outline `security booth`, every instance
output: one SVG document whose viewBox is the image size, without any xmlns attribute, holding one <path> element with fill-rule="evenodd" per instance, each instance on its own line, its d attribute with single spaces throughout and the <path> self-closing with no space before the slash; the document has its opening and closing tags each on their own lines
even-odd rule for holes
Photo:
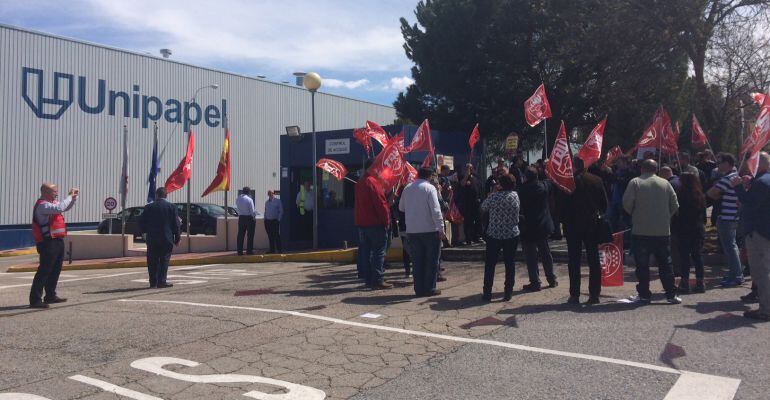
<svg viewBox="0 0 770 400">
<path fill-rule="evenodd" d="M 312 133 L 306 132 L 281 136 L 280 149 L 281 174 L 280 179 L 281 200 L 284 207 L 284 216 L 281 222 L 281 234 L 285 249 L 294 250 L 312 248 L 312 226 L 300 213 L 297 203 L 298 195 L 304 182 L 312 182 L 314 173 L 318 174 L 319 190 L 312 189 L 317 196 L 313 211 L 318 213 L 318 240 L 320 248 L 341 248 L 347 245 L 358 246 L 358 232 L 354 222 L 355 183 L 363 173 L 363 165 L 366 159 L 375 157 L 383 148 L 372 139 L 373 155 L 366 154 L 363 147 L 353 138 L 353 129 L 316 132 L 317 159 L 326 158 L 341 162 L 348 171 L 347 178 L 342 181 L 314 166 L 312 152 Z M 459 171 L 469 158 L 468 133 L 431 131 L 431 136 L 439 164 L 451 162 Z M 405 125 L 387 125 L 382 128 L 392 136 L 404 131 L 407 147 L 417 130 L 417 126 Z M 405 159 L 417 168 L 427 156 L 428 152 L 413 152 L 405 155 Z"/>
</svg>

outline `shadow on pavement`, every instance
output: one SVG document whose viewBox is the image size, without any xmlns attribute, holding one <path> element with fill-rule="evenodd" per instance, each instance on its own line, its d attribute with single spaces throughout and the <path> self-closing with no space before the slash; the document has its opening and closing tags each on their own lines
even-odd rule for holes
<svg viewBox="0 0 770 400">
<path fill-rule="evenodd" d="M 154 290 L 148 287 L 144 286 L 143 287 L 133 288 L 128 288 L 112 289 L 100 291 L 88 292 L 83 292 L 82 294 L 88 295 L 93 294 L 107 294 L 126 293 L 138 291 L 149 290 Z"/>
<path fill-rule="evenodd" d="M 695 304 L 688 304 L 684 307 L 695 310 L 698 314 L 708 314 L 716 312 L 741 312 L 749 310 L 751 308 L 737 300 L 730 300 L 728 301 L 704 302 L 699 302 Z"/>
<path fill-rule="evenodd" d="M 610 302 L 607 302 L 589 306 L 585 305 L 576 305 L 564 303 L 527 305 L 521 306 L 517 308 L 506 309 L 499 311 L 499 314 L 521 314 L 525 315 L 532 314 L 536 314 L 548 312 L 563 312 L 588 313 L 600 313 L 621 312 L 633 310 L 641 306 L 640 305 L 628 303 Z"/>
<path fill-rule="evenodd" d="M 400 295 L 367 296 L 355 297 L 349 297 L 342 300 L 342 303 L 358 305 L 390 305 L 408 302 L 417 298 L 411 294 L 402 294 Z"/>
</svg>

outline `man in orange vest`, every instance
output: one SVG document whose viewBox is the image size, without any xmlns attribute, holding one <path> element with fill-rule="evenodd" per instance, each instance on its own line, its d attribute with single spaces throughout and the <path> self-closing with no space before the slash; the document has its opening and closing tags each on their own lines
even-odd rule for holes
<svg viewBox="0 0 770 400">
<path fill-rule="evenodd" d="M 56 288 L 61 270 L 64 256 L 64 243 L 63 239 L 66 235 L 66 224 L 62 213 L 71 209 L 79 194 L 79 189 L 71 187 L 67 198 L 60 202 L 58 200 L 58 189 L 56 185 L 46 182 L 41 185 L 41 197 L 37 200 L 33 209 L 32 232 L 40 259 L 38 268 L 33 280 L 29 298 L 31 308 L 49 308 L 49 304 L 65 302 L 67 300 L 56 295 Z M 45 289 L 45 299 L 41 298 Z"/>
</svg>

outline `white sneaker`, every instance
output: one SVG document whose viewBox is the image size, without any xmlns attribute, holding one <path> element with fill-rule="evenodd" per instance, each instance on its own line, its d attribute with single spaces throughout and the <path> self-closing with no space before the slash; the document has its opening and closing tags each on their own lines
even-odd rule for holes
<svg viewBox="0 0 770 400">
<path fill-rule="evenodd" d="M 667 298 L 667 302 L 670 304 L 680 304 L 682 303 L 682 299 L 680 297 L 675 295 L 674 297 Z"/>
<path fill-rule="evenodd" d="M 632 304 L 633 303 L 638 304 L 649 304 L 651 303 L 651 299 L 642 297 L 641 296 L 637 294 L 638 295 L 629 296 L 628 300 L 630 300 Z"/>
</svg>

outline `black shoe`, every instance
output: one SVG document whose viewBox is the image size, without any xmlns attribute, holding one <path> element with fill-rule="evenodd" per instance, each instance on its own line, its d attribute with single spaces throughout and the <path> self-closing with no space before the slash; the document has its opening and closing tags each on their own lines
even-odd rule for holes
<svg viewBox="0 0 770 400">
<path fill-rule="evenodd" d="M 157 286 L 157 288 L 169 288 L 175 286 L 171 283 L 159 283 Z"/>
<path fill-rule="evenodd" d="M 237 255 L 239 256 L 243 256 L 244 255 L 243 252 L 238 252 Z"/>
<path fill-rule="evenodd" d="M 558 281 L 555 280 L 551 281 L 549 279 L 549 288 L 554 288 L 558 287 Z"/>
<path fill-rule="evenodd" d="M 594 297 L 592 296 L 583 304 L 590 305 L 600 304 L 600 300 L 598 297 Z"/>
<path fill-rule="evenodd" d="M 443 282 L 447 280 L 446 278 L 440 275 L 437 278 L 437 282 Z"/>
<path fill-rule="evenodd" d="M 44 303 L 48 304 L 63 303 L 67 301 L 67 299 L 56 296 L 55 297 L 49 298 L 44 299 Z"/>
<path fill-rule="evenodd" d="M 540 284 L 530 283 L 531 284 L 527 284 L 523 285 L 523 290 L 529 292 L 537 292 L 541 290 L 541 288 Z"/>
<path fill-rule="evenodd" d="M 440 271 L 442 272 L 446 270 L 444 267 L 440 267 L 439 270 Z"/>
<path fill-rule="evenodd" d="M 512 294 L 512 289 L 510 289 L 504 291 L 503 301 L 505 301 L 506 302 L 511 300 L 512 298 L 513 292 Z"/>
<path fill-rule="evenodd" d="M 248 255 L 254 255 L 255 253 L 253 251 L 249 251 L 245 254 Z"/>
<path fill-rule="evenodd" d="M 693 293 L 705 293 L 705 286 L 703 282 L 704 281 L 699 281 L 695 286 L 693 290 Z"/>
<path fill-rule="evenodd" d="M 153 284 L 152 284 L 148 287 L 151 289 L 156 289 L 157 287 L 157 285 Z"/>
<path fill-rule="evenodd" d="M 740 300 L 745 303 L 750 304 L 754 304 L 759 302 L 757 293 L 753 292 L 750 292 L 749 294 L 740 297 Z"/>
<path fill-rule="evenodd" d="M 482 301 L 487 302 L 491 302 L 492 298 L 492 295 L 490 294 L 482 294 Z"/>
<path fill-rule="evenodd" d="M 47 304 L 43 302 L 34 302 L 36 303 L 31 303 L 29 307 L 31 308 L 42 309 L 47 309 L 51 307 Z"/>
<path fill-rule="evenodd" d="M 427 293 L 426 292 L 425 297 L 430 297 L 440 295 L 442 294 L 442 291 L 438 289 L 437 289 Z"/>
<path fill-rule="evenodd" d="M 570 296 L 567 301 L 567 304 L 580 304 L 580 301 L 579 296 Z"/>
</svg>

